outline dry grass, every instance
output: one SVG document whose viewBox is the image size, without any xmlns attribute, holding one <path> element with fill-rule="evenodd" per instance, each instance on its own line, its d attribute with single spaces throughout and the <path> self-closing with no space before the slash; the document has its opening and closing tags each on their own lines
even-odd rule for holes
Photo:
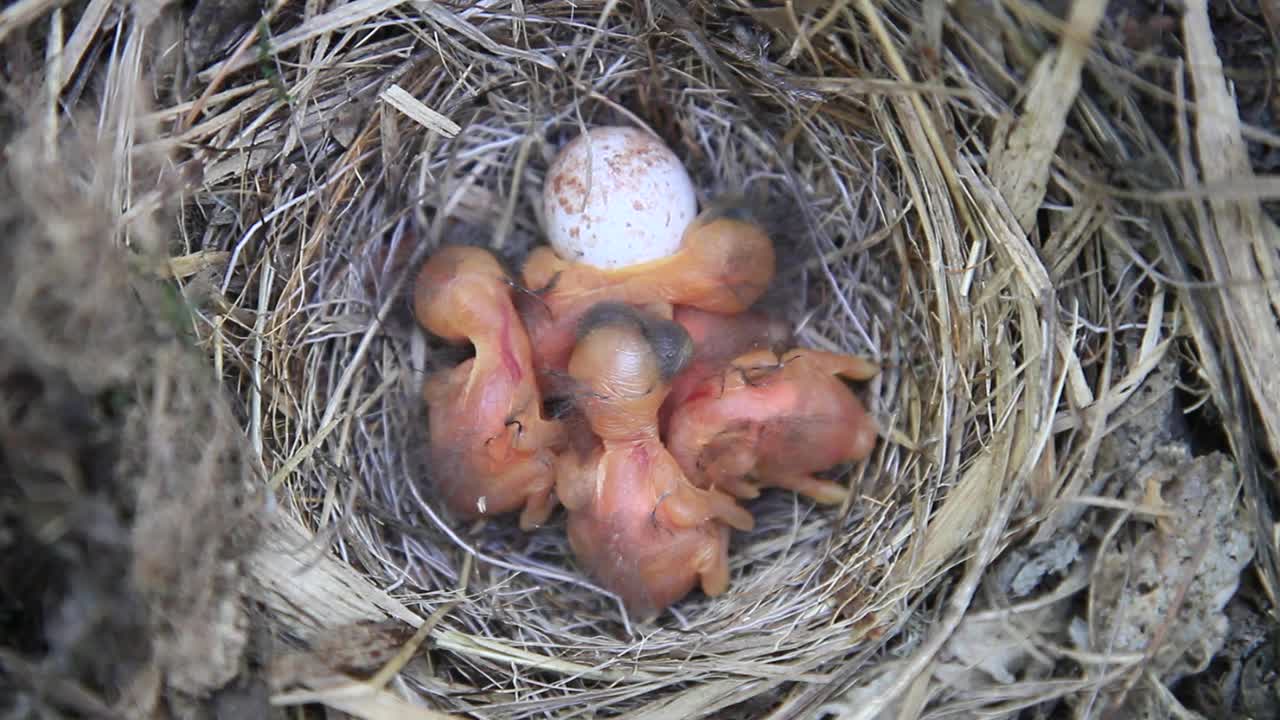
<svg viewBox="0 0 1280 720">
<path fill-rule="evenodd" d="M 272 533 L 244 568 L 275 630 L 312 648 L 272 668 L 276 704 L 322 703 L 360 717 L 433 717 L 438 712 L 509 718 L 614 715 L 649 718 L 756 715 L 839 718 L 1001 716 L 1051 701 L 1084 718 L 1137 699 L 1175 708 L 1168 667 L 1151 665 L 1167 632 L 1153 627 L 1141 649 L 1106 640 L 1112 610 L 1090 588 L 1108 548 L 1173 512 L 1122 470 L 1112 442 L 1151 431 L 1133 418 L 1172 398 L 1180 364 L 1191 369 L 1190 393 L 1217 408 L 1243 483 L 1238 512 L 1252 527 L 1262 596 L 1274 606 L 1276 559 L 1264 459 L 1280 445 L 1276 405 L 1275 226 L 1259 208 L 1277 183 L 1250 173 L 1243 143 L 1278 140 L 1234 115 L 1202 2 L 1187 2 L 1184 58 L 1144 56 L 1126 46 L 1100 0 L 1081 0 L 1061 19 L 1028 2 L 799 2 L 782 5 L 584 2 L 272 2 L 265 21 L 188 28 L 186 51 L 213 46 L 207 66 L 185 66 L 178 8 L 138 2 L 121 14 L 28 0 L 0 13 L 0 39 L 45 48 L 43 95 L 33 130 L 53 149 L 77 106 L 98 107 L 111 160 L 97 182 L 123 228 L 180 196 L 173 239 L 152 268 L 189 298 L 198 343 L 238 404 L 252 476 L 271 490 Z M 759 527 L 734 539 L 732 591 L 716 599 L 692 597 L 655 625 L 636 626 L 574 567 L 560 525 L 525 535 L 506 522 L 463 528 L 438 511 L 423 464 L 422 376 L 455 358 L 416 329 L 407 308 L 406 278 L 440 242 L 483 242 L 516 262 L 539 238 L 541 177 L 558 144 L 590 124 L 645 124 L 684 158 L 706 200 L 730 192 L 758 197 L 780 249 L 780 283 L 768 300 L 795 320 L 802 344 L 875 356 L 887 369 L 866 390 L 886 433 L 874 456 L 847 474 L 857 497 L 831 512 L 779 492 L 752 504 Z M 1024 597 L 1009 592 L 1019 556 L 1068 538 L 1083 548 Z M 1007 673 L 972 666 L 964 642 L 1007 633 Z M 1199 569 L 1191 564 L 1163 624 L 1179 623 Z M 1147 115 L 1154 106 L 1174 117 L 1172 138 Z M 341 647 L 357 656 L 337 668 L 320 649 Z M 1162 88 L 1140 72 L 1154 62 L 1172 81 Z M 368 619 L 390 623 L 350 641 Z"/>
</svg>

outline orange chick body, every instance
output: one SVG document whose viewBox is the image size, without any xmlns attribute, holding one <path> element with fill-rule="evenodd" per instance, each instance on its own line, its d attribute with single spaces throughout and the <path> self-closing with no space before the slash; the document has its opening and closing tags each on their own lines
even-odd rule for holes
<svg viewBox="0 0 1280 720">
<path fill-rule="evenodd" d="M 660 411 L 661 428 L 669 427 L 671 413 L 688 398 L 703 381 L 719 375 L 734 359 L 750 351 L 774 349 L 788 342 L 791 332 L 785 323 L 760 312 L 746 312 L 734 315 L 709 312 L 686 306 L 674 307 L 673 319 L 687 331 L 693 343 L 694 351 L 690 362 L 672 381 L 670 392 Z"/>
<path fill-rule="evenodd" d="M 694 487 L 658 438 L 657 412 L 666 394 L 669 380 L 688 359 L 688 336 L 675 324 L 614 304 L 598 305 L 583 317 L 581 337 L 568 364 L 568 375 L 582 387 L 576 402 L 599 442 L 588 452 L 565 452 L 557 466 L 557 492 L 567 511 L 568 536 L 575 556 L 594 577 L 623 600 L 629 611 L 650 619 L 699 585 L 707 595 L 719 595 L 729 587 L 728 548 L 730 528 L 749 529 L 755 524 L 751 515 L 726 493 Z"/>
<path fill-rule="evenodd" d="M 467 520 L 521 511 L 521 526 L 527 529 L 544 523 L 554 508 L 554 452 L 563 444 L 564 434 L 558 422 L 544 419 L 529 341 L 512 300 L 512 286 L 498 261 L 489 251 L 474 247 L 450 246 L 436 252 L 419 273 L 415 287 L 414 308 L 417 319 L 430 332 L 449 342 L 471 341 L 476 355 L 452 369 L 435 373 L 423 387 L 430 423 L 429 451 L 435 486 L 449 509 Z"/>
<path fill-rule="evenodd" d="M 550 247 L 541 247 L 532 252 L 522 271 L 524 285 L 540 295 L 541 302 L 531 301 L 523 314 L 534 349 L 534 366 L 541 372 L 564 370 L 572 352 L 578 323 L 589 309 L 602 302 L 619 302 L 643 308 L 670 319 L 673 305 L 684 305 L 716 313 L 740 313 L 752 305 L 767 289 L 776 271 L 773 243 L 758 225 L 710 209 L 695 219 L 686 230 L 679 250 L 671 256 L 623 268 L 608 270 L 561 260 Z"/>
<path fill-rule="evenodd" d="M 666 445 L 692 483 L 700 487 L 721 489 L 739 498 L 755 498 L 762 487 L 779 487 L 798 492 L 828 505 L 842 502 L 848 492 L 842 485 L 813 476 L 818 472 L 867 457 L 875 445 L 879 428 L 853 392 L 840 378 L 864 380 L 875 376 L 879 367 L 860 357 L 797 348 L 780 357 L 772 351 L 755 351 L 739 357 L 721 374 L 703 381 L 672 414 Z"/>
</svg>

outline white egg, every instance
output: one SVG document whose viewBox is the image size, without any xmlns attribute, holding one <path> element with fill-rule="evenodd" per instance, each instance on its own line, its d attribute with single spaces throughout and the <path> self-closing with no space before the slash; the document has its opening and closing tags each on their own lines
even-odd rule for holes
<svg viewBox="0 0 1280 720">
<path fill-rule="evenodd" d="M 679 247 L 684 230 L 696 215 L 697 202 L 693 184 L 683 165 L 669 147 L 647 132 L 627 127 L 597 127 L 579 136 L 562 148 L 549 169 L 543 191 L 544 212 L 549 243 L 561 258 L 610 270 L 658 259 L 674 253 Z"/>
</svg>

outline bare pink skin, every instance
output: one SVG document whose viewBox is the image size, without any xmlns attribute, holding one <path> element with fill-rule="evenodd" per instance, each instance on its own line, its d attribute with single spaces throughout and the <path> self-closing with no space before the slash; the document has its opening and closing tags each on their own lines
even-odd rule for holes
<svg viewBox="0 0 1280 720">
<path fill-rule="evenodd" d="M 683 305 L 726 314 L 746 311 L 767 289 L 776 271 L 773 243 L 757 225 L 705 212 L 687 228 L 681 249 L 672 256 L 611 271 L 561 260 L 549 247 L 539 247 L 529 256 L 522 273 L 525 286 L 540 294 L 540 301 L 530 300 L 522 313 L 533 345 L 535 367 L 540 373 L 564 371 L 572 351 L 578 322 L 590 308 L 603 301 L 617 301 L 641 308 L 670 319 L 673 305 Z"/>
<path fill-rule="evenodd" d="M 660 411 L 660 425 L 664 430 L 669 427 L 671 414 L 706 379 L 720 375 L 732 360 L 750 351 L 771 349 L 781 346 L 788 341 L 791 332 L 785 323 L 762 313 L 750 311 L 734 315 L 709 312 L 685 306 L 676 306 L 672 318 L 687 330 L 694 344 L 694 355 L 688 366 L 672 380 L 670 392 Z"/>
<path fill-rule="evenodd" d="M 439 249 L 420 271 L 415 289 L 415 316 L 428 331 L 450 342 L 472 342 L 476 357 L 428 378 L 423 393 L 429 409 L 431 467 L 437 491 L 451 510 L 463 518 L 474 519 L 521 511 L 520 526 L 528 529 L 544 523 L 554 508 L 554 453 L 565 442 L 562 426 L 541 416 L 541 397 L 533 370 L 530 343 L 512 301 L 512 288 L 494 255 L 480 248 L 455 246 Z"/>
<path fill-rule="evenodd" d="M 678 466 L 655 437 L 647 441 L 612 443 L 583 460 L 566 453 L 561 459 L 559 493 L 568 511 L 568 533 L 571 547 L 579 561 L 603 586 L 618 594 L 631 612 L 643 618 L 651 618 L 698 586 L 710 597 L 724 593 L 729 585 L 728 548 L 730 529 L 727 519 L 746 525 L 737 515 L 747 512 L 722 493 L 716 493 L 716 501 L 734 509 L 714 511 L 727 517 L 705 517 L 697 495 L 681 492 L 680 484 L 688 484 Z"/>
<path fill-rule="evenodd" d="M 599 442 L 590 450 L 564 452 L 557 463 L 557 492 L 568 513 L 568 536 L 576 558 L 602 585 L 620 596 L 630 612 L 649 619 L 699 586 L 709 596 L 723 593 L 729 584 L 728 547 L 730 528 L 749 529 L 755 524 L 751 515 L 727 494 L 694 487 L 658 438 L 657 411 L 668 391 L 646 354 L 653 355 L 645 341 L 625 328 L 607 328 L 590 334 L 580 342 L 569 363 L 569 375 L 589 388 L 577 402 Z"/>
<path fill-rule="evenodd" d="M 875 446 L 879 429 L 855 394 L 841 381 L 839 375 L 857 381 L 874 377 L 880 369 L 864 358 L 797 348 L 780 357 L 771 351 L 754 351 L 738 358 L 720 375 L 703 381 L 673 413 L 667 436 L 667 446 L 691 482 L 700 487 L 720 489 L 739 498 L 755 498 L 763 487 L 779 487 L 797 492 L 825 504 L 840 504 L 848 494 L 844 486 L 813 476 L 818 472 L 867 457 Z"/>
</svg>

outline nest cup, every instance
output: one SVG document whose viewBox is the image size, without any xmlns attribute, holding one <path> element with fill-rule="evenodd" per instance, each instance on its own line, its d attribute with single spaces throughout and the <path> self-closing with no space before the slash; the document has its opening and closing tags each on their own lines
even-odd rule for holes
<svg viewBox="0 0 1280 720">
<path fill-rule="evenodd" d="M 574 98 L 573 84 L 543 83 L 544 105 L 533 96 L 522 99 L 530 115 L 545 118 L 529 136 L 518 133 L 530 125 L 530 116 L 479 110 L 458 137 L 440 147 L 441 156 L 462 155 L 495 167 L 497 187 L 461 184 L 457 192 L 476 194 L 476 215 L 458 212 L 415 250 L 456 242 L 491 246 L 515 269 L 532 244 L 545 243 L 537 198 L 550 155 L 588 126 L 644 123 L 678 151 L 697 183 L 704 206 L 728 193 L 743 194 L 779 246 L 778 279 L 759 307 L 781 314 L 799 329 L 797 344 L 879 356 L 888 321 L 850 286 L 860 281 L 891 296 L 887 269 L 868 254 L 840 253 L 856 244 L 876 218 L 857 216 L 857 207 L 840 208 L 832 183 L 858 181 L 844 190 L 857 196 L 872 192 L 871 176 L 828 181 L 826 202 L 790 185 L 782 156 L 769 153 L 772 142 L 750 147 L 778 128 L 757 127 L 734 131 L 747 118 L 732 98 L 682 98 L 689 88 L 675 83 L 640 88 L 624 74 L 596 92 L 601 98 Z M 424 374 L 456 364 L 461 350 L 420 336 L 405 319 L 394 342 L 399 356 L 416 360 L 406 378 L 401 466 L 377 470 L 379 482 L 367 488 L 370 503 L 417 530 L 407 531 L 421 542 L 418 550 L 393 561 L 394 568 L 419 576 L 422 589 L 450 590 L 466 552 L 487 554 L 469 588 L 483 632 L 518 637 L 538 627 L 549 645 L 566 645 L 575 661 L 596 663 L 631 646 L 641 637 L 617 604 L 578 572 L 565 542 L 562 518 L 531 535 L 515 531 L 509 517 L 474 528 L 449 517 L 432 495 L 431 476 L 438 469 L 421 464 L 426 442 L 418 382 Z M 734 643 L 755 632 L 774 633 L 808 615 L 806 627 L 826 633 L 852 630 L 868 608 L 837 597 L 863 585 L 863 580 L 832 568 L 827 556 L 845 542 L 859 540 L 868 509 L 857 499 L 844 509 L 820 509 L 787 493 L 771 492 L 749 506 L 760 522 L 757 530 L 736 537 L 732 548 L 735 580 L 730 594 L 710 601 L 697 592 L 645 633 L 651 651 L 635 657 L 635 668 L 689 645 L 689 633 L 706 634 L 707 660 L 720 654 L 715 638 Z M 839 214 L 835 237 L 806 229 L 798 204 Z M 837 468 L 839 477 L 858 488 L 876 472 L 869 468 Z M 516 188 L 511 178 L 521 142 L 533 146 Z M 486 149 L 485 135 L 508 133 L 514 143 Z M 447 201 L 419 206 L 431 224 Z M 824 277 L 817 250 L 831 254 L 832 277 Z M 435 577 L 413 569 L 424 564 L 444 570 Z M 504 205 L 511 205 L 509 230 L 502 227 Z M 752 632 L 742 622 L 750 615 L 760 625 Z M 411 235 L 423 236 L 409 219 L 403 225 Z M 460 536 L 461 544 L 442 530 L 446 524 Z M 848 614 L 832 628 L 838 606 Z M 385 533 L 369 542 L 394 543 Z M 839 308 L 835 295 L 842 295 L 849 308 Z M 624 59 L 626 46 L 612 49 Z M 577 117 L 563 117 L 570 106 Z"/>
<path fill-rule="evenodd" d="M 442 4 L 348 21 L 368 24 L 366 40 L 336 51 L 299 29 L 309 62 L 266 62 L 268 80 L 240 95 L 210 97 L 212 115 L 255 112 L 234 134 L 198 123 L 190 134 L 214 140 L 198 195 L 207 247 L 227 250 L 232 261 L 221 282 L 233 316 L 254 332 L 231 331 L 251 438 L 259 445 L 284 513 L 360 586 L 360 612 L 311 613 L 318 618 L 427 618 L 427 653 L 405 666 L 401 688 L 441 709 L 490 717 L 636 713 L 640 717 L 809 713 L 855 679 L 912 677 L 884 649 L 890 638 L 906 653 L 921 646 L 917 630 L 955 598 L 965 607 L 1016 509 L 1028 534 L 1047 521 L 1047 535 L 1079 519 L 1050 508 L 1072 447 L 1055 454 L 1048 427 L 1063 392 L 1076 392 L 1097 355 L 1076 355 L 1062 331 L 1058 286 L 1087 314 L 1098 310 L 1102 277 L 1073 244 L 1032 249 L 1019 226 L 1041 206 L 1009 165 L 981 168 L 991 97 L 983 88 L 1001 78 L 957 75 L 968 94 L 921 93 L 922 86 L 857 80 L 895 76 L 923 41 L 906 30 L 926 26 L 912 11 L 844 8 L 805 35 L 777 8 L 552 2 L 455 7 Z M 760 304 L 792 322 L 798 346 L 871 356 L 885 370 L 857 391 L 883 430 L 872 457 L 834 475 L 853 490 L 843 507 L 825 508 L 776 489 L 749 503 L 757 528 L 732 536 L 730 590 L 714 599 L 695 591 L 653 623 L 636 624 L 576 566 L 559 515 L 538 531 L 522 533 L 510 517 L 474 525 L 452 519 L 433 495 L 421 385 L 427 374 L 459 363 L 467 350 L 442 344 L 418 329 L 410 309 L 413 276 L 431 251 L 447 242 L 489 246 L 515 270 L 532 247 L 542 243 L 541 182 L 558 148 L 589 127 L 642 126 L 662 137 L 687 166 L 703 206 L 725 195 L 743 195 L 778 246 L 778 279 Z M 253 66 L 243 55 L 202 71 L 205 82 Z M 1145 317 L 1149 306 L 1134 300 L 1113 317 Z M 282 31 L 312 22 L 279 16 Z M 944 115 L 974 126 L 946 128 Z M 243 192 L 250 177 L 263 192 Z"/>
<path fill-rule="evenodd" d="M 658 134 L 687 165 L 704 206 L 727 195 L 745 197 L 778 246 L 778 279 L 759 305 L 788 319 L 797 330 L 796 345 L 868 355 L 889 368 L 858 393 L 889 428 L 901 361 L 916 338 L 899 299 L 899 260 L 890 244 L 866 242 L 886 221 L 874 133 L 835 117 L 812 117 L 797 125 L 788 96 L 765 78 L 753 78 L 745 92 L 731 90 L 685 38 L 658 30 L 635 8 L 610 13 L 594 31 L 598 12 L 563 13 L 525 20 L 520 49 L 495 55 L 451 33 L 442 37 L 445 53 L 419 50 L 397 79 L 410 95 L 459 123 L 456 135 L 426 128 L 390 104 L 380 103 L 345 146 L 311 160 L 314 177 L 332 177 L 343 163 L 355 163 L 365 185 L 316 207 L 324 237 L 272 230 L 272 242 L 302 242 L 298 255 L 271 253 L 279 264 L 311 253 L 308 294 L 298 321 L 314 328 L 300 346 L 272 350 L 307 371 L 274 378 L 303 410 L 295 425 L 263 439 L 285 457 L 324 420 L 341 422 L 342 432 L 285 482 L 286 503 L 310 529 L 331 534 L 338 553 L 372 582 L 425 616 L 448 604 L 441 625 L 539 656 L 514 674 L 508 661 L 464 652 L 435 662 L 441 679 L 482 695 L 449 695 L 446 706 L 501 718 L 590 706 L 605 712 L 632 711 L 750 667 L 769 679 L 738 700 L 779 698 L 785 673 L 819 672 L 865 648 L 890 595 L 880 590 L 895 553 L 879 551 L 905 525 L 914 482 L 901 476 L 900 448 L 884 441 L 869 461 L 833 473 L 855 489 L 845 507 L 822 508 L 789 492 L 769 491 L 748 506 L 758 519 L 755 531 L 733 535 L 731 589 L 711 600 L 696 591 L 653 623 L 638 626 L 574 564 L 560 514 L 538 532 L 522 533 L 510 517 L 475 526 L 452 518 L 433 495 L 421 385 L 425 374 L 457 364 L 467 350 L 442 344 L 417 328 L 410 313 L 413 276 L 427 254 L 444 242 L 492 247 L 515 270 L 533 245 L 545 243 L 540 215 L 543 176 L 557 149 L 589 126 L 638 125 Z M 733 19 L 709 24 L 713 36 L 764 48 L 769 30 Z M 313 69 L 315 97 L 327 97 L 352 71 Z M 252 306 L 261 279 L 237 269 L 230 282 Z M 414 21 L 389 32 L 383 43 L 411 46 Z M 376 83 L 386 72 L 357 69 L 360 82 Z M 595 672 L 557 671 L 553 659 Z M 287 263 L 274 271 L 282 278 L 296 273 Z"/>
</svg>

